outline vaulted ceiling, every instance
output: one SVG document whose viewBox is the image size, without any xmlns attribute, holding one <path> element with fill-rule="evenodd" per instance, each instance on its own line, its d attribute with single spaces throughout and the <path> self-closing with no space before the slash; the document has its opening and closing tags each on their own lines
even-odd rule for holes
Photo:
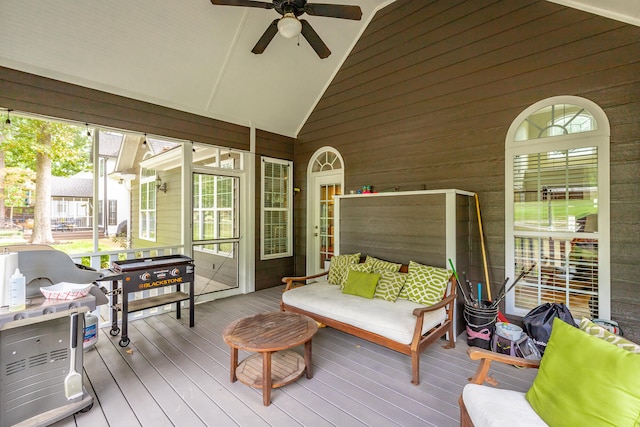
<svg viewBox="0 0 640 427">
<path fill-rule="evenodd" d="M 303 15 L 333 53 L 327 59 L 320 59 L 303 37 L 288 39 L 276 35 L 262 55 L 252 54 L 251 50 L 271 22 L 279 16 L 274 10 L 212 5 L 209 0 L 111 0 L 102 2 L 82 0 L 3 0 L 0 6 L 0 65 L 19 70 L 200 115 L 295 137 L 345 59 L 377 11 L 396 0 L 322 0 L 322 3 L 359 5 L 363 13 L 362 20 L 358 21 Z M 636 0 L 620 0 L 602 5 L 602 0 L 550 0 L 555 2 L 640 26 L 640 2 Z"/>
</svg>

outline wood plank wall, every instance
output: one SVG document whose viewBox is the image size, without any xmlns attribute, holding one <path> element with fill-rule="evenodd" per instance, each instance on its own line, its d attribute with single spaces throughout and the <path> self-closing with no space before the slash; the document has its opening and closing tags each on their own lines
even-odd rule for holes
<svg viewBox="0 0 640 427">
<path fill-rule="evenodd" d="M 255 280 L 256 290 L 264 289 L 281 284 L 280 279 L 286 276 L 290 276 L 294 274 L 294 257 L 289 257 L 266 260 L 261 260 L 260 232 L 261 204 L 260 196 L 261 194 L 261 160 L 262 156 L 286 160 L 293 160 L 294 139 L 259 130 L 256 130 L 256 146 L 255 167 L 256 173 L 255 188 L 256 206 L 255 215 L 256 245 L 255 257 L 256 261 Z"/>
<path fill-rule="evenodd" d="M 311 155 L 320 147 L 332 146 L 339 150 L 345 161 L 345 186 L 347 190 L 369 184 L 380 190 L 397 187 L 401 190 L 456 188 L 479 193 L 492 286 L 499 287 L 504 277 L 504 179 L 504 146 L 507 129 L 518 114 L 530 105 L 548 97 L 567 94 L 588 98 L 603 108 L 611 122 L 611 202 L 612 316 L 635 341 L 640 341 L 640 264 L 637 260 L 640 231 L 640 189 L 637 181 L 640 151 L 640 28 L 545 1 L 523 0 L 474 0 L 420 1 L 398 0 L 379 12 L 352 51 L 299 134 L 295 152 L 297 186 L 302 188 L 302 197 L 296 200 L 296 268 L 304 272 L 306 205 L 306 167 Z M 471 274 L 482 278 L 482 266 L 477 264 Z"/>
<path fill-rule="evenodd" d="M 132 99 L 6 68 L 0 66 L 0 106 L 14 110 L 62 119 L 153 135 L 162 136 L 249 151 L 249 128 Z"/>
</svg>

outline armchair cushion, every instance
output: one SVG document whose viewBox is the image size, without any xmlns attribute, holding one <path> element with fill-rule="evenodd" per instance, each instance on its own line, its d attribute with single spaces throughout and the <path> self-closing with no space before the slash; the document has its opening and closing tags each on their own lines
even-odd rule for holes
<svg viewBox="0 0 640 427">
<path fill-rule="evenodd" d="M 554 319 L 551 336 L 537 375 L 531 388 L 526 394 L 526 398 L 539 416 L 550 426 L 588 426 L 592 425 L 621 427 L 625 426 L 634 427 L 640 423 L 640 388 L 637 383 L 640 376 L 640 356 L 622 349 L 571 326 L 558 319 Z"/>
<path fill-rule="evenodd" d="M 535 412 L 525 398 L 525 393 L 517 391 L 494 388 L 475 384 L 468 384 L 463 388 L 462 398 L 474 427 L 547 427 L 547 425 Z"/>
</svg>

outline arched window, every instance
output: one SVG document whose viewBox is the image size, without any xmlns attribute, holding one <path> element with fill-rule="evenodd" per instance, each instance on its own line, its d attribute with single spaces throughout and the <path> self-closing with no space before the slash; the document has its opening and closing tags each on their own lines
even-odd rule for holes
<svg viewBox="0 0 640 427">
<path fill-rule="evenodd" d="M 523 315 L 533 308 L 545 302 L 566 303 L 574 316 L 609 318 L 610 314 L 609 205 L 609 124 L 604 112 L 594 103 L 583 98 L 566 96 L 546 99 L 531 106 L 517 117 L 508 132 L 505 147 L 505 201 L 506 223 L 505 262 L 506 277 L 515 278 L 523 269 L 534 268 L 507 296 L 506 309 L 508 314 Z"/>
<path fill-rule="evenodd" d="M 337 152 L 330 149 L 326 149 L 326 150 L 316 154 L 312 162 L 311 167 L 311 173 L 327 172 L 336 171 L 342 169 L 342 162 Z"/>
</svg>

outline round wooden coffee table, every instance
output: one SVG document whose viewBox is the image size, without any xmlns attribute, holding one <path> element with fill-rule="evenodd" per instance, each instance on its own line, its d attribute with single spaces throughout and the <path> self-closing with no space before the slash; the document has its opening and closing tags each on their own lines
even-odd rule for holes
<svg viewBox="0 0 640 427">
<path fill-rule="evenodd" d="M 254 388 L 263 388 L 263 404 L 267 407 L 270 403 L 271 389 L 283 386 L 296 380 L 306 371 L 307 378 L 312 378 L 312 347 L 311 340 L 318 328 L 316 322 L 307 316 L 299 314 L 286 312 L 268 312 L 241 318 L 227 325 L 223 331 L 223 337 L 225 341 L 231 348 L 231 355 L 230 378 L 231 382 L 239 381 Z M 238 365 L 238 350 L 244 350 L 257 353 L 247 358 Z M 296 352 L 288 349 L 304 344 L 304 358 Z"/>
</svg>

